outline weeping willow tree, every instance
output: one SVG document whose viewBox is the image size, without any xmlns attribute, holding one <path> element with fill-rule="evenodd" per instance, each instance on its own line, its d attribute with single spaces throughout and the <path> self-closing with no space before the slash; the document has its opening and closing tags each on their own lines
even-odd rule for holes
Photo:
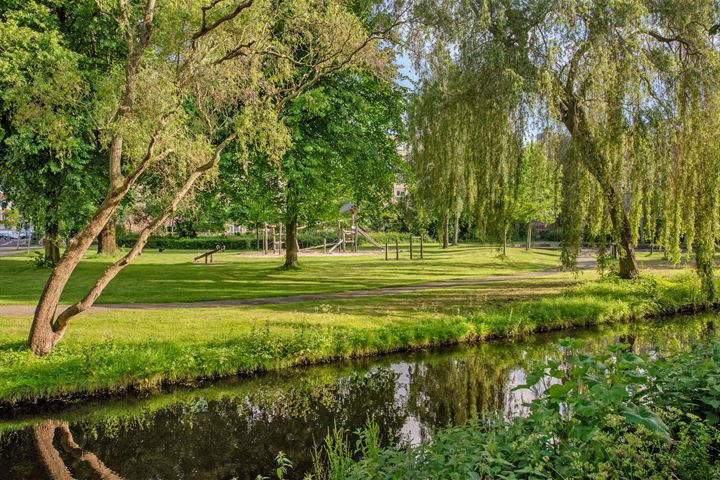
<svg viewBox="0 0 720 480">
<path fill-rule="evenodd" d="M 717 49 L 710 32 L 720 12 L 713 1 L 590 0 L 582 2 L 566 0 L 418 0 L 415 10 L 424 38 L 450 45 L 451 61 L 459 72 L 458 90 L 445 93 L 448 97 L 461 96 L 471 114 L 452 117 L 468 131 L 464 156 L 475 173 L 476 203 L 488 203 L 496 216 L 492 224 L 501 228 L 505 221 L 501 198 L 513 190 L 502 173 L 513 166 L 511 140 L 520 126 L 507 125 L 525 108 L 530 106 L 528 125 L 547 124 L 547 128 L 569 134 L 570 141 L 563 163 L 563 263 L 574 267 L 585 231 L 597 238 L 610 237 L 618 248 L 621 278 L 635 278 L 639 273 L 634 249 L 642 234 L 646 241 L 663 246 L 672 260 L 679 261 L 682 243 L 695 250 L 697 268 L 708 291 L 712 293 L 712 267 L 718 227 L 717 104 Z M 432 57 L 436 51 L 419 48 L 422 58 Z M 495 155 L 494 163 L 483 159 Z"/>
<path fill-rule="evenodd" d="M 425 83 L 414 97 L 410 112 L 411 161 L 417 181 L 417 191 L 424 206 L 441 221 L 442 238 L 443 248 L 449 248 L 449 221 L 451 216 L 458 218 L 462 213 L 467 200 L 471 185 L 465 155 L 466 144 L 462 141 L 464 133 L 459 123 L 453 120 L 463 106 L 446 95 L 449 87 L 446 78 L 439 77 Z"/>
<path fill-rule="evenodd" d="M 492 57 L 482 64 L 468 65 L 454 64 L 452 58 L 445 51 L 444 62 L 434 62 L 428 69 L 413 100 L 409 121 L 410 125 L 411 155 L 420 196 L 437 216 L 443 220 L 444 246 L 448 244 L 448 221 L 452 214 L 457 219 L 463 211 L 469 212 L 482 239 L 499 240 L 505 249 L 508 232 L 512 222 L 521 164 L 523 159 L 522 139 L 523 109 L 517 106 L 520 88 L 503 88 L 502 93 L 489 97 L 481 89 L 512 85 L 520 80 L 510 71 L 507 76 L 492 76 L 494 86 L 488 86 L 469 81 L 469 77 L 490 75 L 497 65 Z"/>
</svg>

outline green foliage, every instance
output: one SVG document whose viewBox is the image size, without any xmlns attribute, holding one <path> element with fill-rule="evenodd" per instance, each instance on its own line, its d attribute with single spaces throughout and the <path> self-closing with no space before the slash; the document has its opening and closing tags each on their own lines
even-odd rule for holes
<svg viewBox="0 0 720 480">
<path fill-rule="evenodd" d="M 398 450 L 384 450 L 366 456 L 353 466 L 349 478 L 420 479 L 443 478 L 505 478 L 526 479 L 559 478 L 571 479 L 594 478 L 619 479 L 677 478 L 716 478 L 720 473 L 720 465 L 716 454 L 720 431 L 717 417 L 698 418 L 695 408 L 699 402 L 720 402 L 720 391 L 694 390 L 687 388 L 692 381 L 702 383 L 709 371 L 717 372 L 720 368 L 720 341 L 696 345 L 692 351 L 659 360 L 630 351 L 630 344 L 617 343 L 601 354 L 584 354 L 575 350 L 583 343 L 568 338 L 559 343 L 564 352 L 561 358 L 551 359 L 527 375 L 527 385 L 519 385 L 516 390 L 533 389 L 537 396 L 529 405 L 527 415 L 510 420 L 490 417 L 465 426 L 435 432 L 432 442 Z M 679 384 L 671 382 L 680 370 L 684 372 L 686 382 Z M 697 373 L 694 368 L 699 362 L 709 367 Z M 689 404 L 675 403 L 679 398 L 689 400 Z"/>
<path fill-rule="evenodd" d="M 34 251 L 30 260 L 33 265 L 37 268 L 44 269 L 50 268 L 54 268 L 56 264 L 52 259 L 47 259 L 43 252 Z"/>
<path fill-rule="evenodd" d="M 447 202 L 465 197 L 480 222 L 490 222 L 488 232 L 502 238 L 515 208 L 519 176 L 528 168 L 518 161 L 518 147 L 540 129 L 546 140 L 567 136 L 569 147 L 560 158 L 564 171 L 562 213 L 564 265 L 574 267 L 582 234 L 589 229 L 592 238 L 610 235 L 619 246 L 621 276 L 628 278 L 637 275 L 634 248 L 642 235 L 647 243 L 664 245 L 670 259 L 680 261 L 682 244 L 698 252 L 695 261 L 709 299 L 715 297 L 712 256 L 718 240 L 720 177 L 718 163 L 720 56 L 707 25 L 717 25 L 720 6 L 711 0 L 650 2 L 638 0 L 618 2 L 601 0 L 581 2 L 503 0 L 477 3 L 457 0 L 444 2 L 418 1 L 415 11 L 422 35 L 413 35 L 410 40 L 424 38 L 428 44 L 416 46 L 422 69 L 417 105 L 411 117 L 415 157 L 421 166 L 418 182 L 430 181 L 432 198 Z M 448 174 L 468 175 L 469 194 L 454 194 Z"/>
<path fill-rule="evenodd" d="M 17 209 L 39 229 L 48 228 L 49 234 L 56 236 L 61 226 L 66 233 L 76 228 L 88 217 L 101 195 L 102 182 L 96 157 L 96 139 L 91 116 L 96 103 L 89 95 L 98 74 L 91 65 L 89 47 L 75 35 L 96 35 L 102 20 L 92 21 L 93 2 L 78 2 L 73 17 L 65 16 L 65 5 L 46 5 L 41 2 L 20 2 L 15 7 L 1 13 L 0 38 L 4 48 L 0 51 L 0 184 Z M 92 46 L 98 56 L 112 57 L 106 44 Z"/>
</svg>

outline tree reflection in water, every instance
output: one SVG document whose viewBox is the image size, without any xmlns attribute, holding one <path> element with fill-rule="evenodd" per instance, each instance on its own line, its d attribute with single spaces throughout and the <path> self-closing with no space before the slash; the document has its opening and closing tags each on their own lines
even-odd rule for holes
<svg viewBox="0 0 720 480">
<path fill-rule="evenodd" d="M 91 402 L 55 413 L 23 418 L 19 412 L 5 418 L 19 427 L 0 429 L 0 478 L 27 479 L 63 479 L 176 478 L 193 479 L 216 478 L 254 478 L 258 473 L 269 475 L 274 469 L 275 455 L 282 450 L 294 463 L 290 478 L 301 478 L 311 467 L 311 451 L 335 425 L 351 432 L 363 426 L 370 416 L 381 426 L 386 445 L 427 440 L 434 428 L 461 423 L 493 412 L 509 417 L 524 414 L 524 404 L 549 385 L 540 385 L 535 391 L 523 390 L 513 391 L 513 387 L 525 383 L 525 367 L 556 353 L 553 343 L 569 334 L 565 332 L 513 342 L 505 341 L 443 351 L 417 352 L 278 372 L 255 377 L 221 381 L 202 389 L 179 389 L 162 395 Z M 685 317 L 672 322 L 639 324 L 572 332 L 572 336 L 586 339 L 587 349 L 596 351 L 613 342 L 631 343 L 634 350 L 683 348 L 696 339 L 715 329 L 716 317 Z"/>
<path fill-rule="evenodd" d="M 75 441 L 69 427 L 68 423 L 63 421 L 46 420 L 32 427 L 33 435 L 38 455 L 47 472 L 50 479 L 55 480 L 70 480 L 74 478 L 54 444 L 54 440 L 58 432 L 61 447 L 71 458 L 74 464 L 83 462 L 103 480 L 123 480 L 117 474 L 105 466 L 103 462 L 93 453 L 82 449 Z"/>
</svg>

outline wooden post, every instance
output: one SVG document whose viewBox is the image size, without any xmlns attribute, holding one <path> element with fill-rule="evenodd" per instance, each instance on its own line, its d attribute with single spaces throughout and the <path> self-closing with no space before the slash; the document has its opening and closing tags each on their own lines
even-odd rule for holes
<svg viewBox="0 0 720 480">
<path fill-rule="evenodd" d="M 421 234 L 420 239 L 420 258 L 423 259 L 423 237 Z"/>
<path fill-rule="evenodd" d="M 413 237 L 411 234 L 409 242 L 410 260 L 411 259 L 412 261 L 413 257 Z"/>
<path fill-rule="evenodd" d="M 399 243 L 397 237 L 395 241 L 396 253 L 396 260 L 399 260 Z"/>
<path fill-rule="evenodd" d="M 323 253 L 326 254 L 327 252 L 327 241 L 325 237 L 323 240 Z"/>
<path fill-rule="evenodd" d="M 342 227 L 342 222 L 340 219 L 338 222 L 338 241 L 340 244 L 340 250 L 344 252 L 344 231 Z"/>
<path fill-rule="evenodd" d="M 388 258 L 388 243 L 386 240 L 385 245 L 385 259 L 387 262 Z"/>
</svg>

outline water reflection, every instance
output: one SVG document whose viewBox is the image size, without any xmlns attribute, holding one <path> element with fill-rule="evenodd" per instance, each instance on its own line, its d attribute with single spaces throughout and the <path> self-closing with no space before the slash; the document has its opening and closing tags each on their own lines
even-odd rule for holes
<svg viewBox="0 0 720 480">
<path fill-rule="evenodd" d="M 283 450 L 295 463 L 291 478 L 299 478 L 310 468 L 312 447 L 335 425 L 352 431 L 362 426 L 369 415 L 377 420 L 388 443 L 427 441 L 433 428 L 466 421 L 491 412 L 501 412 L 508 416 L 523 414 L 524 406 L 537 392 L 511 389 L 525 382 L 525 368 L 533 361 L 539 361 L 556 351 L 552 343 L 569 333 L 560 333 L 514 342 L 496 342 L 475 347 L 432 352 L 422 352 L 288 371 L 249 378 L 224 381 L 197 390 L 182 389 L 150 397 L 98 401 L 33 416 L 23 412 L 7 412 L 0 422 L 0 478 L 27 479 L 120 479 L 152 478 L 157 479 L 255 478 L 258 473 L 271 474 L 276 453 Z M 588 350 L 598 350 L 608 343 L 620 341 L 631 344 L 635 352 L 660 347 L 664 350 L 682 348 L 713 330 L 717 318 L 699 315 L 666 322 L 571 332 L 572 336 L 586 339 Z"/>
</svg>

